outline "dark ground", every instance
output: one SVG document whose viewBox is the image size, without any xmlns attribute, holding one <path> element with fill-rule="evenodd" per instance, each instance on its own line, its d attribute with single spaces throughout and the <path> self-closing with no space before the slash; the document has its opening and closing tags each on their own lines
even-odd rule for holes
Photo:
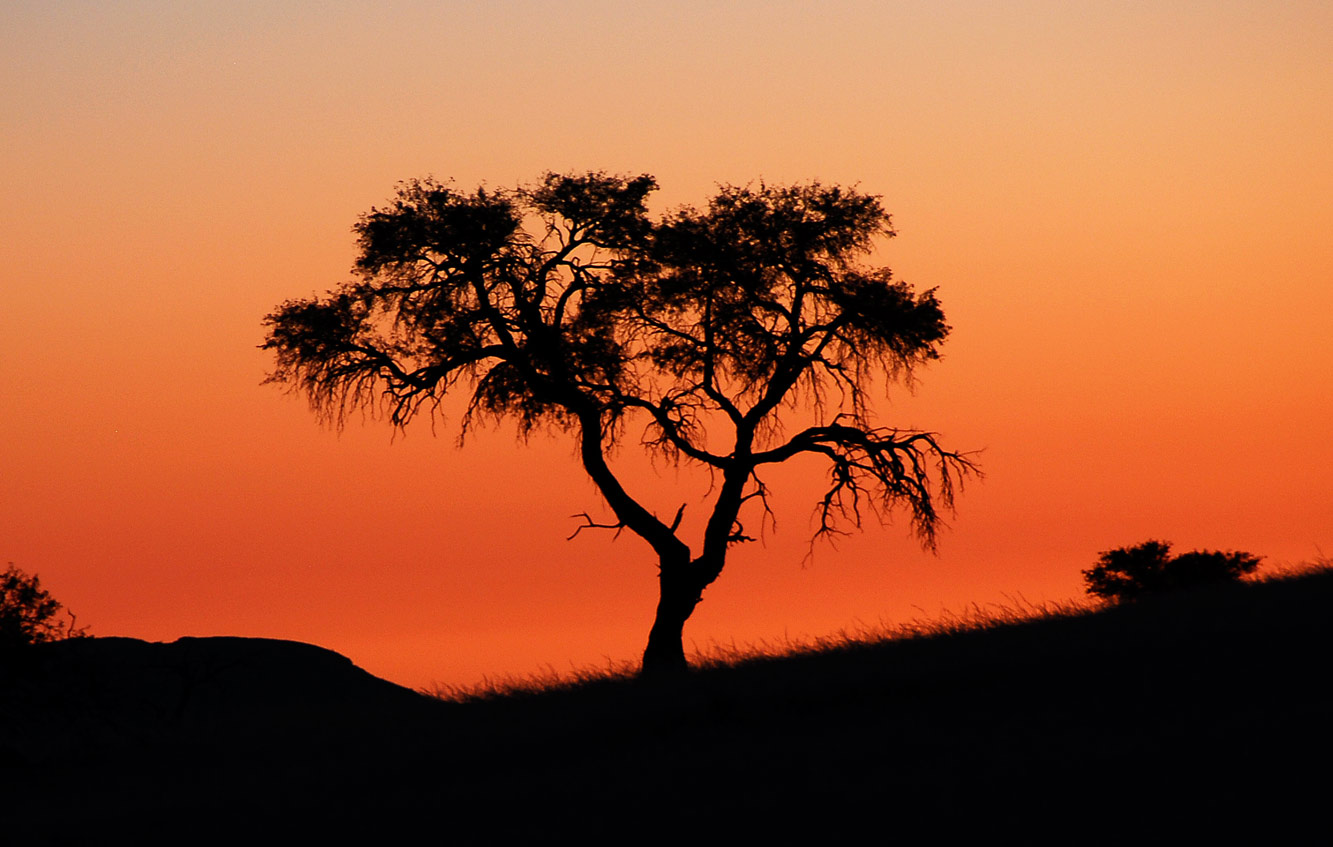
<svg viewBox="0 0 1333 847">
<path fill-rule="evenodd" d="M 568 690 L 461 704 L 438 702 L 365 674 L 340 655 L 308 645 L 256 639 L 185 639 L 166 645 L 106 637 L 41 645 L 0 670 L 0 807 L 8 843 L 172 842 L 182 844 L 264 840 L 434 842 L 527 836 L 649 843 L 742 836 L 831 841 L 1003 841 L 1081 843 L 1120 841 L 1323 842 L 1333 815 L 1330 653 L 1333 637 L 1333 571 L 1300 578 L 1170 596 L 1104 612 L 710 670 L 673 683 L 605 682 Z"/>
</svg>

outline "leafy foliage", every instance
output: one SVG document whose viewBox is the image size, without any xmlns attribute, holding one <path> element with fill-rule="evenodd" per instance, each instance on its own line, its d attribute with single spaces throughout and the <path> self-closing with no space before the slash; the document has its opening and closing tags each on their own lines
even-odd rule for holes
<svg viewBox="0 0 1333 847">
<path fill-rule="evenodd" d="M 382 410 L 396 427 L 438 409 L 447 393 L 467 388 L 463 433 L 477 420 L 513 419 L 524 434 L 542 426 L 576 434 L 582 463 L 616 517 L 615 525 L 587 521 L 586 527 L 628 528 L 649 542 L 661 562 L 664 596 L 678 575 L 681 622 L 721 570 L 727 546 L 749 540 L 738 515 L 746 503 L 768 504 L 761 469 L 804 453 L 826 459 L 829 477 L 817 507 L 817 538 L 859 525 L 864 512 L 906 507 L 924 544 L 934 545 L 940 504 L 951 505 L 956 481 L 976 469 L 966 456 L 942 448 L 933 433 L 877 425 L 866 392 L 879 376 L 909 380 L 914 367 L 934 359 L 949 330 L 933 290 L 917 293 L 887 270 L 859 264 L 877 240 L 894 234 L 878 198 L 833 185 L 722 187 L 703 210 L 684 206 L 654 221 L 645 200 L 657 186 L 654 177 L 549 173 L 534 186 L 465 192 L 429 179 L 402 183 L 391 205 L 373 209 L 355 224 L 359 247 L 355 279 L 321 297 L 287 302 L 267 317 L 266 348 L 277 357 L 271 380 L 303 392 L 319 415 L 340 424 L 350 410 Z M 700 464 L 721 478 L 701 545 L 693 552 L 678 533 L 684 505 L 668 523 L 628 493 L 606 460 L 633 420 L 640 425 L 644 447 L 671 460 Z M 816 423 L 788 436 L 779 420 L 781 409 L 813 410 Z"/>
<path fill-rule="evenodd" d="M 1082 571 L 1088 594 L 1112 602 L 1132 601 L 1146 595 L 1203 585 L 1235 581 L 1256 570 L 1262 558 L 1245 552 L 1193 551 L 1171 557 L 1169 543 L 1151 540 L 1133 547 L 1122 548 L 1101 552 L 1096 567 Z"/>
<path fill-rule="evenodd" d="M 514 417 L 525 431 L 544 424 L 568 429 L 594 419 L 608 446 L 621 436 L 624 416 L 637 411 L 647 415 L 648 448 L 722 469 L 744 462 L 748 470 L 804 452 L 824 454 L 832 461 L 832 494 L 825 504 L 822 529 L 832 532 L 836 516 L 849 516 L 864 485 L 880 484 L 885 506 L 906 502 L 929 540 L 937 520 L 926 460 L 933 458 L 946 502 L 956 473 L 971 470 L 963 457 L 939 449 L 932 436 L 874 427 L 864 392 L 874 374 L 907 375 L 915 365 L 934 359 L 949 329 L 933 290 L 918 294 L 885 269 L 863 270 L 852 261 L 893 230 L 877 198 L 837 187 L 723 187 L 705 210 L 682 208 L 657 225 L 649 221 L 644 200 L 657 185 L 651 176 L 624 178 L 597 173 L 572 176 L 549 174 L 533 189 L 463 193 L 427 179 L 404 183 L 389 208 L 372 210 L 357 223 L 360 277 L 323 297 L 289 302 L 265 319 L 278 366 L 270 379 L 305 391 L 318 413 L 338 422 L 352 409 L 379 407 L 401 426 L 464 380 L 473 389 L 465 429 L 477 415 Z M 776 432 L 771 414 L 781 405 L 825 405 L 833 392 L 844 405 L 824 423 L 761 452 L 754 436 Z M 705 425 L 717 414 L 728 419 L 741 437 L 731 455 L 708 450 Z M 542 233 L 530 235 L 521 224 L 535 215 Z"/>
<path fill-rule="evenodd" d="M 25 573 L 10 563 L 0 577 L 0 650 L 7 650 L 32 644 L 82 636 L 85 632 L 74 627 L 73 618 L 68 623 L 57 618 L 63 606 L 42 588 L 38 576 Z"/>
</svg>

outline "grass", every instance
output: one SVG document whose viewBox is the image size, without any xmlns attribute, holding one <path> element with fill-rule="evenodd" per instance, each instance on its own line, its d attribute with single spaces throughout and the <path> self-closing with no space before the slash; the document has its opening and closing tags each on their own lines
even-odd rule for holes
<svg viewBox="0 0 1333 847">
<path fill-rule="evenodd" d="M 889 626 L 853 628 L 824 638 L 756 645 L 712 645 L 696 656 L 696 672 L 676 681 L 639 681 L 625 664 L 440 691 L 446 699 L 420 698 L 420 707 L 369 709 L 307 725 L 245 723 L 245 733 L 191 737 L 128 757 L 92 749 L 27 777 L 0 797 L 91 842 L 150 823 L 180 840 L 198 842 L 256 831 L 344 842 L 356 837 L 398 842 L 426 831 L 436 840 L 517 840 L 566 833 L 584 841 L 779 840 L 995 840 L 1021 832 L 1020 840 L 1282 841 L 1299 825 L 1323 825 L 1327 779 L 1308 775 L 1333 755 L 1333 692 L 1324 669 L 1333 650 L 1333 563 L 1324 560 L 1272 571 L 1252 582 L 1166 596 L 1119 607 L 1015 602 Z"/>
<path fill-rule="evenodd" d="M 978 632 L 1049 619 L 1091 614 L 1101 607 L 1088 601 L 1032 603 L 1020 597 L 1003 604 L 972 604 L 959 612 L 948 610 L 933 618 L 925 616 L 900 623 L 861 624 L 822 636 L 744 643 L 712 643 L 696 648 L 688 660 L 695 671 L 720 671 L 755 663 L 779 661 L 790 658 L 870 648 L 890 643 Z M 638 673 L 637 661 L 607 659 L 607 665 L 576 668 L 563 673 L 550 666 L 531 674 L 485 678 L 475 685 L 436 684 L 418 689 L 421 693 L 447 703 L 478 703 L 511 697 L 526 698 L 547 693 L 565 693 L 585 687 L 632 682 Z"/>
<path fill-rule="evenodd" d="M 745 643 L 711 643 L 695 649 L 689 661 L 695 671 L 721 672 L 753 665 L 882 648 L 890 644 L 978 634 L 999 629 L 1097 614 L 1114 607 L 1091 598 L 1034 603 L 1019 595 L 1004 602 L 984 605 L 973 603 L 959 611 L 946 610 L 934 617 L 926 615 L 899 623 L 860 624 L 821 636 Z M 606 666 L 590 666 L 561 672 L 550 666 L 525 676 L 500 676 L 472 685 L 439 684 L 418 690 L 422 693 L 448 703 L 475 703 L 514 698 L 528 698 L 545 694 L 566 694 L 584 688 L 633 683 L 637 673 L 637 662 L 608 660 Z M 1272 564 L 1242 581 L 1246 584 L 1260 584 L 1301 578 L 1333 570 L 1333 559 L 1318 552 L 1317 556 L 1305 562 Z"/>
<path fill-rule="evenodd" d="M 608 661 L 607 666 L 578 668 L 562 673 L 550 666 L 525 676 L 501 676 L 483 679 L 480 683 L 469 685 L 438 684 L 419 689 L 421 693 L 446 703 L 460 704 L 485 702 L 499 699 L 530 697 L 546 693 L 565 692 L 587 686 L 632 680 L 637 674 L 637 664 L 627 661 Z"/>
<path fill-rule="evenodd" d="M 1255 580 L 1110 607 L 1089 603 L 984 606 L 895 626 L 861 627 L 809 641 L 754 645 L 713 645 L 696 656 L 696 672 L 675 683 L 639 682 L 625 669 L 534 682 L 516 693 L 497 686 L 483 697 L 455 702 L 485 737 L 506 739 L 501 754 L 574 792 L 560 801 L 582 809 L 591 795 L 616 809 L 602 816 L 624 824 L 645 813 L 645 795 L 692 803 L 691 820 L 703 827 L 745 822 L 761 832 L 823 835 L 827 819 L 892 820 L 894 831 L 950 831 L 1056 824 L 1101 832 L 1139 832 L 1155 817 L 1183 828 L 1176 837 L 1261 830 L 1270 834 L 1310 814 L 1323 783 L 1304 782 L 1305 761 L 1333 753 L 1329 714 L 1333 701 L 1321 670 L 1333 648 L 1333 569 L 1326 560 L 1270 571 Z M 533 782 L 508 783 L 527 798 Z M 554 737 L 580 739 L 569 746 Z"/>
<path fill-rule="evenodd" d="M 1262 565 L 1260 570 L 1251 575 L 1245 582 L 1260 583 L 1296 579 L 1329 571 L 1333 571 L 1333 557 L 1323 554 L 1322 549 L 1316 546 L 1316 556 L 1301 562 L 1292 563 L 1286 562 L 1267 565 Z"/>
</svg>

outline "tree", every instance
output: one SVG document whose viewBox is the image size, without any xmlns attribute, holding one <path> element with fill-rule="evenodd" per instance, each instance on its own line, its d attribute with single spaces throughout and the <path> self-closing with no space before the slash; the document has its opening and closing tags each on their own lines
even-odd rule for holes
<svg viewBox="0 0 1333 847">
<path fill-rule="evenodd" d="M 1169 543 L 1150 540 L 1134 547 L 1116 549 L 1102 552 L 1095 567 L 1082 571 L 1088 594 L 1113 603 L 1132 601 L 1144 596 L 1205 585 L 1237 581 L 1257 568 L 1262 558 L 1245 552 L 1193 551 L 1171 557 Z"/>
<path fill-rule="evenodd" d="M 73 618 L 67 623 L 57 618 L 62 606 L 41 587 L 39 577 L 30 575 L 19 569 L 11 562 L 0 576 L 0 652 L 33 644 L 82 636 L 83 630 L 75 628 Z"/>
<path fill-rule="evenodd" d="M 878 197 L 832 185 L 722 187 L 704 210 L 685 206 L 654 221 L 645 207 L 654 177 L 548 174 L 532 187 L 464 192 L 429 179 L 401 183 L 391 205 L 365 213 L 354 226 L 359 248 L 354 279 L 320 297 L 288 301 L 267 317 L 264 345 L 277 359 L 270 380 L 306 395 L 316 413 L 337 424 L 352 410 L 375 410 L 400 428 L 421 413 L 434 414 L 450 391 L 469 392 L 462 432 L 479 419 L 513 418 L 523 435 L 540 426 L 566 431 L 576 439 L 581 462 L 615 519 L 601 524 L 584 512 L 579 528 L 628 529 L 650 544 L 659 564 L 660 599 L 643 658 L 643 672 L 686 669 L 681 632 L 704 591 L 722 572 L 729 547 L 751 540 L 739 518 L 746 507 L 769 513 L 762 469 L 804 454 L 823 458 L 830 474 L 816 507 L 818 539 L 859 527 L 864 513 L 905 507 L 923 544 L 934 547 L 942 506 L 951 507 L 955 484 L 975 468 L 968 456 L 942 448 L 934 433 L 877 425 L 867 393 L 875 378 L 910 380 L 914 366 L 936 359 L 949 329 L 933 289 L 918 294 L 884 268 L 865 268 L 858 260 L 893 230 Z M 712 474 L 711 511 L 695 548 L 682 537 L 683 504 L 666 520 L 628 490 L 609 462 L 609 453 L 633 427 L 647 449 L 673 461 L 703 466 Z M 798 409 L 814 414 L 810 424 L 788 436 L 779 418 Z"/>
</svg>

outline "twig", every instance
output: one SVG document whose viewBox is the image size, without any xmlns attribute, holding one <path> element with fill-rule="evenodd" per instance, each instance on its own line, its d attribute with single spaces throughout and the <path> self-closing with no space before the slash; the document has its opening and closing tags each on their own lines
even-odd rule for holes
<svg viewBox="0 0 1333 847">
<path fill-rule="evenodd" d="M 575 530 L 566 540 L 572 540 L 584 529 L 611 529 L 616 530 L 612 540 L 616 540 L 627 525 L 622 521 L 612 524 L 596 523 L 587 512 L 570 516 L 576 518 L 581 518 L 586 522 L 575 529 Z"/>
</svg>

